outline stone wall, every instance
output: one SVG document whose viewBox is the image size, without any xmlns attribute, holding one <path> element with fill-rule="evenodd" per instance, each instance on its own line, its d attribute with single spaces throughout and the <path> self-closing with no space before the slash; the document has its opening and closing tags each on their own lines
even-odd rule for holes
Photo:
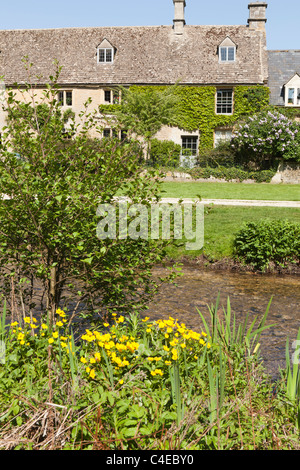
<svg viewBox="0 0 300 470">
<path fill-rule="evenodd" d="M 279 183 L 296 184 L 300 184 L 300 163 L 292 162 L 281 162 L 278 168 L 277 172 L 273 178 L 272 177 L 271 183 L 275 183 L 273 184 Z"/>
</svg>

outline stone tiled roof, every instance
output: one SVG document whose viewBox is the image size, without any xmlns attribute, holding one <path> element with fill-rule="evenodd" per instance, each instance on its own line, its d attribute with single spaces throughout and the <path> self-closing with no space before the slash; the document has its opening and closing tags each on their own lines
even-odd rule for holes
<svg viewBox="0 0 300 470">
<path fill-rule="evenodd" d="M 183 35 L 176 36 L 171 26 L 121 27 L 73 28 L 34 30 L 0 30 L 0 75 L 5 77 L 6 84 L 11 85 L 17 82 L 21 84 L 27 81 L 27 76 L 21 59 L 26 55 L 34 65 L 32 72 L 43 76 L 36 83 L 44 84 L 53 70 L 53 60 L 57 59 L 63 67 L 59 82 L 64 85 L 129 84 L 168 84 L 178 82 L 185 84 L 251 84 L 264 83 L 267 78 L 267 54 L 265 48 L 265 34 L 250 29 L 246 26 L 185 26 Z M 219 45 L 227 36 L 238 46 L 236 63 L 219 64 L 217 51 Z M 96 50 L 99 45 L 106 38 L 115 48 L 114 64 L 97 64 Z"/>
<path fill-rule="evenodd" d="M 284 86 L 296 73 L 300 73 L 300 50 L 272 50 L 268 52 L 269 74 L 269 80 L 268 85 L 270 89 L 270 103 L 273 105 L 284 105 Z"/>
</svg>

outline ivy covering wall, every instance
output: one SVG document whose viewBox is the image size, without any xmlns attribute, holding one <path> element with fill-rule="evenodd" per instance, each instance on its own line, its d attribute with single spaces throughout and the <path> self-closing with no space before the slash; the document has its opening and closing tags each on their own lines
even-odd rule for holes
<svg viewBox="0 0 300 470">
<path fill-rule="evenodd" d="M 213 148 L 214 144 L 214 129 L 222 127 L 231 127 L 240 119 L 245 116 L 254 114 L 269 105 L 269 88 L 261 85 L 253 86 L 234 86 L 234 113 L 231 115 L 221 115 L 215 113 L 216 93 L 218 89 L 214 86 L 184 86 L 178 85 L 176 92 L 179 97 L 179 101 L 176 106 L 175 115 L 175 122 L 177 127 L 186 131 L 194 132 L 200 130 L 200 148 Z M 99 109 L 103 112 L 113 113 L 117 105 L 102 105 Z M 131 88 L 141 92 L 150 86 L 139 86 L 136 85 Z"/>
</svg>

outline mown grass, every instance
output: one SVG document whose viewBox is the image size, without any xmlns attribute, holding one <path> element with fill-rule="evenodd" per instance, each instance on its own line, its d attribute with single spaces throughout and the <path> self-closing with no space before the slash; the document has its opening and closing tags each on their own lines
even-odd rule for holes
<svg viewBox="0 0 300 470">
<path fill-rule="evenodd" d="M 204 199 L 234 199 L 257 200 L 291 201 L 300 201 L 300 185 L 275 184 L 259 183 L 248 184 L 238 183 L 216 183 L 184 182 L 163 182 L 161 186 L 161 193 L 162 197 L 186 198 L 195 198 L 200 195 Z"/>
<path fill-rule="evenodd" d="M 208 206 L 204 218 L 204 246 L 203 250 L 193 251 L 186 251 L 185 244 L 181 241 L 174 240 L 168 247 L 168 256 L 172 258 L 177 259 L 183 256 L 196 257 L 203 253 L 212 260 L 216 260 L 233 256 L 233 242 L 235 235 L 240 229 L 243 224 L 247 222 L 256 222 L 267 219 L 274 220 L 288 220 L 292 222 L 300 223 L 300 209 L 294 208 L 256 207 L 222 206 Z"/>
</svg>

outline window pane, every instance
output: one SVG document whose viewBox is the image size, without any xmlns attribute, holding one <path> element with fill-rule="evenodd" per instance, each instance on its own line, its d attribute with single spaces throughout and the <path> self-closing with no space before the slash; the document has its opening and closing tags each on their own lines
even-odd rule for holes
<svg viewBox="0 0 300 470">
<path fill-rule="evenodd" d="M 105 102 L 107 102 L 111 103 L 111 91 L 109 90 L 105 90 L 104 95 L 105 93 Z"/>
<path fill-rule="evenodd" d="M 58 101 L 61 106 L 65 105 L 64 104 L 64 93 L 63 91 L 59 91 L 58 94 Z"/>
<path fill-rule="evenodd" d="M 298 88 L 297 91 L 297 104 L 299 107 L 300 103 L 300 88 Z"/>
<path fill-rule="evenodd" d="M 106 62 L 112 62 L 112 50 L 110 49 L 106 49 Z"/>
<path fill-rule="evenodd" d="M 72 106 L 72 91 L 67 91 L 66 94 L 66 105 L 68 106 Z"/>
<path fill-rule="evenodd" d="M 111 133 L 110 129 L 104 129 L 103 134 L 103 135 L 105 138 L 109 138 L 111 134 Z"/>
<path fill-rule="evenodd" d="M 197 154 L 197 147 L 198 137 L 196 136 L 183 136 L 182 139 L 182 154 L 188 156 L 196 156 Z"/>
<path fill-rule="evenodd" d="M 228 61 L 234 61 L 235 59 L 235 48 L 233 47 L 229 47 L 228 50 Z"/>
<path fill-rule="evenodd" d="M 226 47 L 222 47 L 221 50 L 221 61 L 227 61 L 227 49 Z"/>
<path fill-rule="evenodd" d="M 105 49 L 100 49 L 99 52 L 99 62 L 105 62 Z"/>
<path fill-rule="evenodd" d="M 288 104 L 294 104 L 294 97 L 295 89 L 293 88 L 289 88 L 288 91 Z"/>
<path fill-rule="evenodd" d="M 217 93 L 217 103 L 216 110 L 217 114 L 232 114 L 233 110 L 233 94 L 232 90 L 218 90 Z"/>
</svg>

